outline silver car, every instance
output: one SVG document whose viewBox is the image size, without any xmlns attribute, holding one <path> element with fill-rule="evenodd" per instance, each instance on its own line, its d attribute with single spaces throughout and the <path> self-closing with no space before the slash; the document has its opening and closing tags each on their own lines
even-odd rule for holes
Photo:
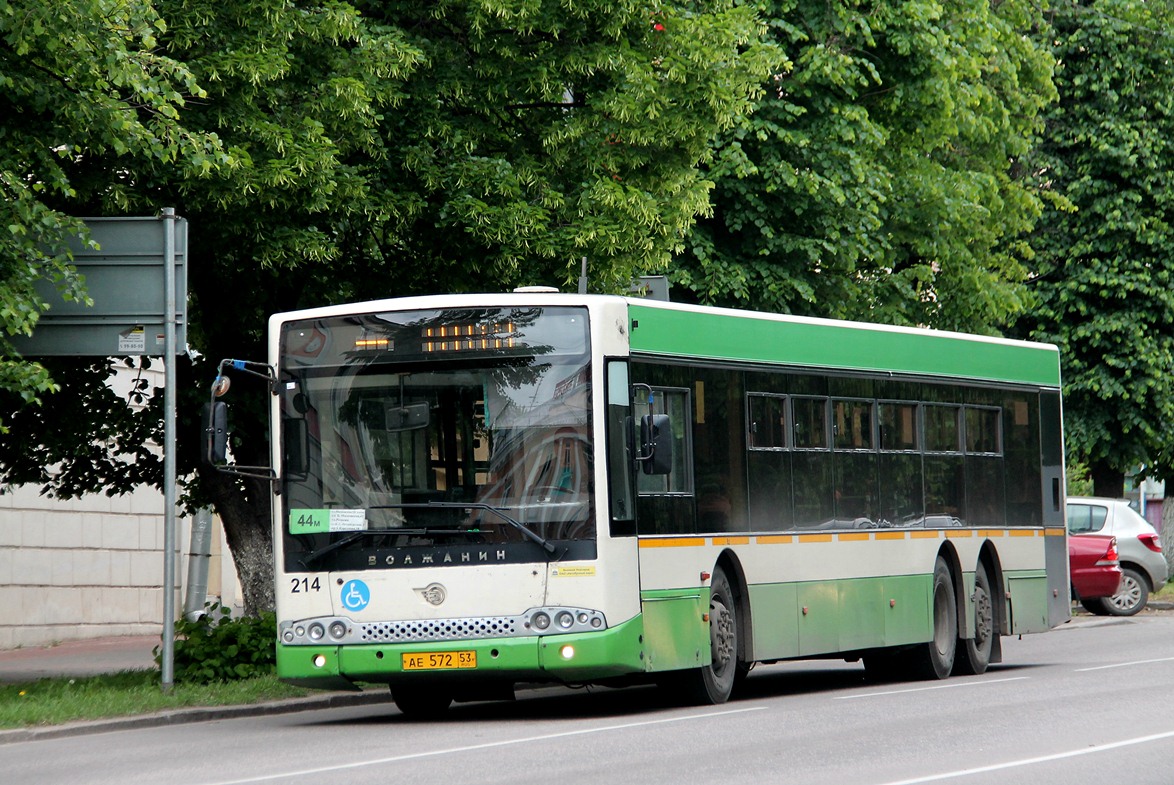
<svg viewBox="0 0 1174 785">
<path fill-rule="evenodd" d="M 1123 500 L 1102 498 L 1069 497 L 1067 505 L 1067 530 L 1073 534 L 1093 533 L 1116 536 L 1123 575 L 1121 586 L 1117 594 L 1111 597 L 1081 600 L 1081 604 L 1093 614 L 1126 616 L 1135 614 L 1145 607 L 1151 592 L 1160 590 L 1169 579 L 1169 571 L 1157 530 Z"/>
</svg>

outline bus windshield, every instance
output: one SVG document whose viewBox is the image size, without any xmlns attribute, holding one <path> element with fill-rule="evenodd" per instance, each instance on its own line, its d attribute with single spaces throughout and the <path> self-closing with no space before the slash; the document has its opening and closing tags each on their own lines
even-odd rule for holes
<svg viewBox="0 0 1174 785">
<path fill-rule="evenodd" d="M 285 549 L 288 568 L 351 569 L 459 562 L 473 546 L 500 545 L 495 554 L 510 552 L 509 561 L 584 555 L 584 543 L 594 554 L 589 348 L 586 310 L 573 308 L 492 308 L 377 313 L 288 323 L 282 333 L 280 382 L 284 454 Z"/>
</svg>

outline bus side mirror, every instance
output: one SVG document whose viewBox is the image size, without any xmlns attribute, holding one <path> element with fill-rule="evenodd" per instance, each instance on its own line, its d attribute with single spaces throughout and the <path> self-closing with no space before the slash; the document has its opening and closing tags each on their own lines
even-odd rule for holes
<svg viewBox="0 0 1174 785">
<path fill-rule="evenodd" d="M 205 463 L 214 466 L 222 466 L 226 463 L 228 435 L 227 430 L 228 408 L 226 403 L 222 401 L 216 401 L 203 405 L 203 451 L 202 458 Z"/>
<path fill-rule="evenodd" d="M 665 414 L 649 414 L 642 417 L 640 421 L 640 453 L 635 460 L 642 462 L 643 473 L 653 475 L 666 475 L 670 473 L 673 465 L 673 441 L 670 417 Z"/>
</svg>

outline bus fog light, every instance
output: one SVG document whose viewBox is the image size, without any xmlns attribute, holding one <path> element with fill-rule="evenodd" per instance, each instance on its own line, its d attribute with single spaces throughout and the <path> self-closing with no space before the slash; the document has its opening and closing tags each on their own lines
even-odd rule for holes
<svg viewBox="0 0 1174 785">
<path fill-rule="evenodd" d="M 560 654 L 562 658 L 566 660 L 570 660 L 574 657 L 575 653 L 574 647 L 571 645 L 565 645 L 560 648 Z"/>
<path fill-rule="evenodd" d="M 287 643 L 292 643 L 295 637 L 293 630 L 286 630 L 283 634 L 283 640 Z"/>
<path fill-rule="evenodd" d="M 563 629 L 570 629 L 574 623 L 574 618 L 571 613 L 563 611 L 559 613 L 556 618 L 559 627 Z"/>
<path fill-rule="evenodd" d="M 602 625 L 602 620 L 598 617 L 596 617 L 591 619 L 591 626 L 594 628 L 600 628 Z"/>
<path fill-rule="evenodd" d="M 538 612 L 532 617 L 531 622 L 534 628 L 538 630 L 545 630 L 550 627 L 551 621 L 549 615 L 544 612 Z"/>
<path fill-rule="evenodd" d="M 337 640 L 343 638 L 347 632 L 346 625 L 341 621 L 333 621 L 329 627 L 329 633 L 332 638 Z"/>
<path fill-rule="evenodd" d="M 322 624 L 315 622 L 317 623 L 311 624 L 308 630 L 310 639 L 317 641 L 322 639 L 325 633 L 325 630 Z"/>
<path fill-rule="evenodd" d="M 323 668 L 326 664 L 326 656 L 322 654 L 318 654 L 313 657 L 312 661 L 315 668 Z"/>
</svg>

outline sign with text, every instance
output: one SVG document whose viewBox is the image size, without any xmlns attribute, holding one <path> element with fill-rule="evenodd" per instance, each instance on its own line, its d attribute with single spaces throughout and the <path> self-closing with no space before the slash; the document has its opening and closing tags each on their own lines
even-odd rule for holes
<svg viewBox="0 0 1174 785">
<path fill-rule="evenodd" d="M 170 269 L 175 278 L 175 352 L 186 353 L 187 273 L 187 224 L 186 219 L 158 217 L 100 218 L 84 219 L 92 240 L 99 244 L 99 250 L 83 246 L 79 237 L 72 244 L 74 264 L 82 276 L 93 305 L 64 301 L 50 280 L 41 280 L 36 290 L 51 307 L 41 317 L 31 337 L 17 336 L 10 339 L 23 356 L 88 356 L 163 355 L 165 351 L 165 326 L 168 314 L 165 277 Z"/>
</svg>

